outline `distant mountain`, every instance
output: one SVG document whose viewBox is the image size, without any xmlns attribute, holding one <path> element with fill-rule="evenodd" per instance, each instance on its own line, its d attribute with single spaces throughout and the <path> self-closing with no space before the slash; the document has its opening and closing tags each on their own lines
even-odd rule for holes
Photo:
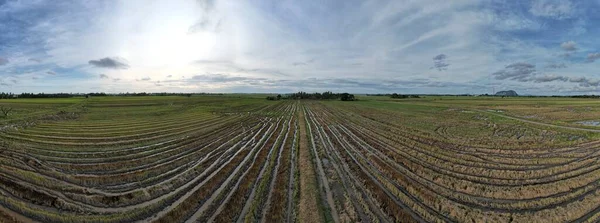
<svg viewBox="0 0 600 223">
<path fill-rule="evenodd" d="M 506 91 L 500 91 L 494 94 L 497 96 L 518 96 L 518 94 L 513 90 L 510 90 Z"/>
</svg>

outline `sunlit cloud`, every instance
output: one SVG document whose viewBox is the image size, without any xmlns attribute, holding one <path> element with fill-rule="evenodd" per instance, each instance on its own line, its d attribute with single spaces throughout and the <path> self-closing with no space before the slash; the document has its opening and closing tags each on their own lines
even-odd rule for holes
<svg viewBox="0 0 600 223">
<path fill-rule="evenodd" d="M 561 43 L 561 45 L 560 45 L 563 50 L 569 51 L 573 51 L 577 50 L 576 43 L 573 41 L 569 41 Z"/>
</svg>

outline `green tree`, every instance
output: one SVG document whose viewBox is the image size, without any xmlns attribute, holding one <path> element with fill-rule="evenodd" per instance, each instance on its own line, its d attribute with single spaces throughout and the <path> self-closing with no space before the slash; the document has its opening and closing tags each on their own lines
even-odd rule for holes
<svg viewBox="0 0 600 223">
<path fill-rule="evenodd" d="M 354 101 L 355 99 L 354 95 L 352 94 L 346 93 L 342 93 L 341 96 L 341 101 Z"/>
</svg>

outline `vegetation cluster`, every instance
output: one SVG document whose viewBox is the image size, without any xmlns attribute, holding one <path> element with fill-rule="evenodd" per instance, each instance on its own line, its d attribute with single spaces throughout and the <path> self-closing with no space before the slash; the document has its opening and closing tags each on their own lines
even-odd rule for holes
<svg viewBox="0 0 600 223">
<path fill-rule="evenodd" d="M 280 99 L 288 100 L 286 99 L 295 100 L 302 100 L 306 99 L 315 100 L 335 100 L 348 101 L 352 101 L 357 100 L 353 94 L 345 93 L 334 93 L 330 91 L 326 91 L 322 93 L 314 92 L 316 93 L 308 93 L 301 91 L 300 92 L 288 94 L 283 95 L 279 94 L 276 96 L 267 96 L 266 99 L 269 100 L 282 100 Z"/>
</svg>

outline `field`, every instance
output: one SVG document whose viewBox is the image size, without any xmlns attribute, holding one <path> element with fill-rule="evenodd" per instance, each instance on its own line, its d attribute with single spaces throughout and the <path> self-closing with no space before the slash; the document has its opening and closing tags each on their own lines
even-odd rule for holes
<svg viewBox="0 0 600 223">
<path fill-rule="evenodd" d="M 20 99 L 0 100 L 0 106 L 14 108 L 10 116 L 0 119 L 0 222 L 352 222 L 600 222 L 600 127 L 584 125 L 577 122 L 600 120 L 600 100 L 563 98 L 501 98 L 430 96 L 422 98 L 400 99 L 372 96 L 359 96 L 359 101 L 265 100 L 263 95 L 243 95 L 199 96 L 188 97 L 104 97 L 57 99 Z"/>
</svg>

